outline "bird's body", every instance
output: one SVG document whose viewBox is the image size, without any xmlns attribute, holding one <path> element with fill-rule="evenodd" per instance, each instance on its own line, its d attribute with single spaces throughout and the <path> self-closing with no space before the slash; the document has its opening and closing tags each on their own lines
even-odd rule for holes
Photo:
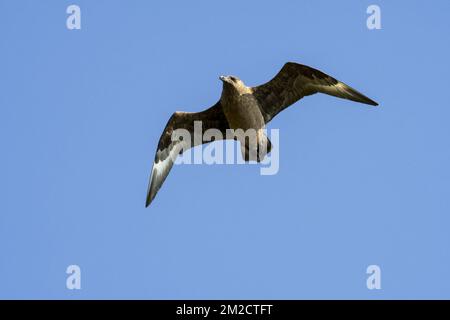
<svg viewBox="0 0 450 320">
<path fill-rule="evenodd" d="M 220 103 L 224 114 L 228 122 L 229 128 L 234 130 L 234 132 L 241 133 L 236 135 L 235 139 L 240 140 L 243 158 L 247 161 L 252 160 L 260 161 L 268 151 L 268 139 L 263 131 L 265 124 L 264 118 L 261 112 L 259 104 L 253 93 L 252 88 L 245 86 L 241 80 L 233 76 L 221 77 L 224 83 Z M 246 136 L 249 139 L 253 138 L 255 140 L 253 144 L 245 141 Z M 261 155 L 258 155 L 258 150 L 262 150 Z"/>
<path fill-rule="evenodd" d="M 231 98 L 221 98 L 220 102 L 224 113 L 228 121 L 230 128 L 235 130 L 240 129 L 246 130 L 251 128 L 254 129 L 259 129 L 264 128 L 265 124 L 259 105 L 255 97 L 251 94 L 244 94 Z"/>
<path fill-rule="evenodd" d="M 243 157 L 246 161 L 251 160 L 261 161 L 271 149 L 271 143 L 263 131 L 267 123 L 281 111 L 303 97 L 319 92 L 362 103 L 373 105 L 378 104 L 350 87 L 318 70 L 296 63 L 288 62 L 272 80 L 260 86 L 254 87 L 247 87 L 239 78 L 232 76 L 220 76 L 223 83 L 222 95 L 215 105 L 204 111 L 195 113 L 181 112 L 175 112 L 170 119 L 165 128 L 159 142 L 151 175 L 146 204 L 149 205 L 167 176 L 177 156 L 188 148 L 199 144 L 198 139 L 194 138 L 194 124 L 197 120 L 202 122 L 203 130 L 216 129 L 222 133 L 224 138 L 228 136 L 225 132 L 231 129 L 239 133 L 232 138 L 240 141 Z M 191 141 L 172 140 L 172 133 L 177 129 L 183 129 L 191 133 Z M 255 143 L 250 143 L 246 140 L 248 131 L 254 134 Z M 205 143 L 210 141 L 200 141 L 200 143 Z"/>
<path fill-rule="evenodd" d="M 222 81 L 224 81 L 223 89 L 220 101 L 222 109 L 228 121 L 230 128 L 235 130 L 240 129 L 246 130 L 251 128 L 257 130 L 264 128 L 265 124 L 257 99 L 255 98 L 251 89 L 243 84 L 238 84 L 232 83 L 239 80 L 231 80 L 236 78 L 236 77 L 222 77 Z"/>
</svg>

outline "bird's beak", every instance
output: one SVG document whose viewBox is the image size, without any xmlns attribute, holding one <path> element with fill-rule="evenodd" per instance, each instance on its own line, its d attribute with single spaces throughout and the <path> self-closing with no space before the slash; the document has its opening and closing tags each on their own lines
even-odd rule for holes
<svg viewBox="0 0 450 320">
<path fill-rule="evenodd" d="M 222 81 L 226 81 L 226 77 L 222 75 L 223 76 L 221 76 L 218 78 Z"/>
</svg>

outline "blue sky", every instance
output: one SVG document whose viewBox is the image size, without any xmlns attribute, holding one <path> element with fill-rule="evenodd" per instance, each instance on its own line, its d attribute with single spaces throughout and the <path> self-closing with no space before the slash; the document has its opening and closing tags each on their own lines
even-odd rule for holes
<svg viewBox="0 0 450 320">
<path fill-rule="evenodd" d="M 0 197 L 0 298 L 124 298 L 142 299 L 187 298 L 354 299 L 407 298 L 450 298 L 450 170 L 448 84 L 450 47 L 448 43 L 450 2 L 442 0 L 429 3 L 414 1 L 180 1 L 9 1 L 0 1 L 0 138 L 2 147 Z M 220 74 L 235 74 L 252 86 L 269 80 L 287 60 L 314 66 L 343 81 L 380 103 L 379 109 L 323 95 L 308 97 L 278 115 L 268 126 L 280 129 L 280 171 L 274 176 L 260 176 L 258 166 L 193 165 L 175 166 L 150 208 L 144 208 L 148 177 L 159 136 L 170 115 L 176 110 L 199 111 L 215 103 L 221 92 Z M 366 289 L 366 267 L 375 263 L 381 267 L 382 290 Z M 81 30 L 66 29 L 66 7 L 73 3 L 81 6 Z M 73 264 L 81 266 L 81 290 L 66 289 L 66 267 Z M 381 7 L 382 30 L 368 30 L 366 8 L 373 3 Z"/>
</svg>

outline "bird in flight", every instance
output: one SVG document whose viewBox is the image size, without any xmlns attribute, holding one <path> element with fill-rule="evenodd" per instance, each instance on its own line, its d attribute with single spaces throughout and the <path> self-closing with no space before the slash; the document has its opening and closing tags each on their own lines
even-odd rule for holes
<svg viewBox="0 0 450 320">
<path fill-rule="evenodd" d="M 164 129 L 159 141 L 151 173 L 146 200 L 146 208 L 150 205 L 167 176 L 179 154 L 191 147 L 209 142 L 194 137 L 194 122 L 201 121 L 204 130 L 217 129 L 226 137 L 226 131 L 230 129 L 236 130 L 240 129 L 244 130 L 253 129 L 256 133 L 256 142 L 254 147 L 247 146 L 245 142 L 238 138 L 232 138 L 241 142 L 242 157 L 246 160 L 253 159 L 259 162 L 271 150 L 271 143 L 263 131 L 266 125 L 280 112 L 304 97 L 317 93 L 322 93 L 374 106 L 379 104 L 344 83 L 316 69 L 297 63 L 287 62 L 273 79 L 266 83 L 255 87 L 248 87 L 238 78 L 234 76 L 219 76 L 223 84 L 222 94 L 218 102 L 211 107 L 201 112 L 175 112 L 170 118 Z M 191 135 L 191 141 L 173 140 L 172 133 L 178 129 L 187 130 Z M 255 149 L 257 154 L 256 159 L 254 157 Z"/>
</svg>

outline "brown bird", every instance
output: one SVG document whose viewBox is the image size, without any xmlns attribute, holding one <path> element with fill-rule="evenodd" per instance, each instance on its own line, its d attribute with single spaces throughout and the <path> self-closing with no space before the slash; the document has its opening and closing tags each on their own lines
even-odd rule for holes
<svg viewBox="0 0 450 320">
<path fill-rule="evenodd" d="M 146 208 L 151 203 L 167 176 L 175 161 L 177 156 L 190 147 L 209 142 L 194 136 L 194 121 L 201 121 L 203 131 L 210 129 L 218 129 L 224 138 L 228 129 L 240 129 L 244 130 L 253 129 L 256 133 L 256 143 L 253 149 L 238 137 L 232 138 L 241 142 L 242 155 L 245 160 L 252 160 L 261 161 L 271 148 L 271 143 L 263 131 L 266 124 L 280 112 L 303 97 L 317 93 L 322 93 L 374 106 L 378 104 L 349 86 L 318 70 L 298 63 L 287 62 L 273 79 L 262 85 L 254 87 L 248 87 L 238 78 L 234 76 L 221 76 L 220 79 L 223 83 L 223 88 L 220 100 L 210 108 L 200 112 L 191 113 L 187 112 L 175 112 L 169 120 L 159 141 L 150 178 L 146 201 Z M 172 133 L 177 129 L 184 129 L 191 133 L 191 141 L 172 140 Z M 256 160 L 254 155 L 256 147 Z"/>
</svg>

